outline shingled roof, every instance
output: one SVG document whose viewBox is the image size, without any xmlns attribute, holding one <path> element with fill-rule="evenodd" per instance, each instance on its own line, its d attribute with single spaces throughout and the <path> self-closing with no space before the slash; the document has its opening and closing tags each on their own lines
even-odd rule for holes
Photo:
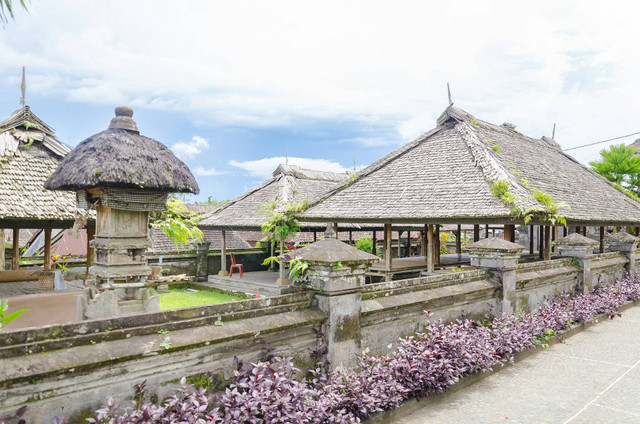
<svg viewBox="0 0 640 424">
<path fill-rule="evenodd" d="M 200 228 L 259 230 L 266 217 L 259 212 L 263 204 L 274 200 L 282 204 L 297 203 L 305 200 L 312 202 L 318 199 L 328 192 L 347 183 L 350 177 L 349 173 L 341 173 L 325 172 L 300 168 L 294 165 L 279 165 L 277 169 L 273 172 L 273 176 L 258 186 L 229 201 L 213 212 L 206 214 L 198 224 Z M 324 230 L 325 225 L 318 225 L 319 230 Z"/>
<path fill-rule="evenodd" d="M 535 188 L 549 194 L 558 202 L 566 202 L 571 208 L 561 210 L 568 223 L 600 225 L 614 224 L 623 225 L 640 223 L 640 204 L 621 193 L 603 178 L 565 153 L 555 141 L 549 138 L 533 139 L 518 132 L 509 124 L 495 125 L 477 119 L 461 109 L 449 106 L 439 118 L 436 128 L 381 159 L 359 173 L 358 180 L 348 187 L 329 193 L 300 216 L 302 220 L 325 222 L 395 222 L 468 223 L 505 223 L 514 222 L 510 209 L 491 193 L 491 184 L 497 180 L 507 181 L 520 207 L 541 206 L 533 197 L 531 190 Z"/>
<path fill-rule="evenodd" d="M 27 105 L 11 113 L 7 119 L 0 123 L 0 221 L 3 225 L 38 226 L 37 221 L 65 221 L 65 224 L 71 224 L 75 218 L 76 206 L 76 193 L 63 191 L 55 192 L 44 189 L 44 184 L 48 177 L 53 173 L 64 156 L 69 152 L 70 148 L 57 140 L 53 129 L 36 116 Z"/>
<path fill-rule="evenodd" d="M 163 230 L 156 228 L 150 228 L 149 233 L 152 244 L 149 253 L 162 254 L 178 252 L 175 244 L 171 241 Z M 251 245 L 246 241 L 235 231 L 227 231 L 225 241 L 227 249 L 250 249 Z M 220 250 L 222 247 L 221 231 L 203 229 L 203 241 L 211 243 L 210 250 Z M 179 250 L 182 252 L 187 252 L 194 249 L 194 243 L 192 242 L 187 246 Z"/>
</svg>

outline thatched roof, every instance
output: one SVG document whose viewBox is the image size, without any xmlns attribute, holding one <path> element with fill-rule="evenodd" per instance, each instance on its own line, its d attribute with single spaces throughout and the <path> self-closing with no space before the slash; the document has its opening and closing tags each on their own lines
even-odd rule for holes
<svg viewBox="0 0 640 424">
<path fill-rule="evenodd" d="M 355 183 L 341 190 L 335 190 L 301 215 L 301 219 L 312 221 L 363 222 L 502 223 L 513 222 L 510 208 L 491 193 L 491 186 L 495 180 L 508 181 L 511 191 L 519 198 L 518 205 L 523 208 L 540 205 L 533 197 L 531 190 L 535 188 L 549 194 L 558 202 L 565 202 L 571 207 L 561 211 L 568 223 L 600 225 L 612 224 L 623 225 L 640 223 L 640 204 L 621 193 L 603 178 L 562 151 L 558 144 L 549 138 L 535 139 L 522 135 L 509 125 L 496 125 L 478 120 L 463 110 L 449 106 L 438 120 L 437 127 L 361 171 Z"/>
<path fill-rule="evenodd" d="M 69 152 L 70 148 L 57 140 L 53 130 L 31 111 L 29 107 L 25 106 L 11 114 L 9 118 L 0 123 L 0 221 L 6 226 L 39 226 L 38 221 L 64 222 L 64 226 L 70 225 L 75 218 L 76 206 L 76 197 L 74 193 L 65 191 L 53 192 L 44 189 L 45 182 L 58 166 L 63 157 Z"/>
<path fill-rule="evenodd" d="M 202 228 L 259 230 L 266 217 L 259 213 L 262 204 L 276 200 L 280 204 L 298 203 L 305 200 L 313 202 L 328 192 L 343 185 L 349 181 L 350 175 L 346 173 L 340 173 L 324 172 L 300 168 L 293 165 L 281 165 L 273 172 L 273 176 L 258 186 L 229 201 L 213 212 L 205 215 L 198 225 Z M 318 225 L 318 230 L 324 230 L 324 225 Z"/>
<path fill-rule="evenodd" d="M 47 182 L 45 187 L 51 190 L 81 190 L 97 187 L 131 188 L 167 192 L 180 192 L 199 193 L 199 187 L 189 168 L 162 143 L 139 134 L 136 123 L 132 118 L 133 111 L 126 107 L 117 107 L 116 114 L 108 129 L 92 136 L 82 142 L 67 155 Z"/>
<path fill-rule="evenodd" d="M 173 253 L 177 252 L 176 246 L 161 229 L 155 228 L 150 228 L 149 235 L 152 245 L 148 251 L 149 253 L 160 254 Z M 225 240 L 227 249 L 250 249 L 251 245 L 246 241 L 235 231 L 227 231 Z M 221 231 L 203 229 L 203 240 L 211 243 L 210 250 L 221 250 L 222 246 Z M 193 243 L 189 245 L 179 250 L 182 252 L 187 252 L 194 249 Z"/>
</svg>

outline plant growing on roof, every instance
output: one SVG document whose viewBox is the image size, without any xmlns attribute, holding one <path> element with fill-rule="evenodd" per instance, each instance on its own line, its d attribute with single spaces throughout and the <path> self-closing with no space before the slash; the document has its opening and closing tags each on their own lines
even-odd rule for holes
<svg viewBox="0 0 640 424">
<path fill-rule="evenodd" d="M 530 189 L 534 199 L 543 206 L 532 206 L 526 209 L 522 209 L 517 203 L 520 199 L 517 195 L 510 191 L 510 185 L 507 181 L 497 180 L 492 183 L 490 190 L 492 194 L 500 199 L 505 205 L 509 207 L 514 218 L 522 218 L 525 224 L 529 224 L 534 217 L 539 218 L 541 223 L 555 226 L 559 224 L 566 225 L 566 218 L 559 213 L 561 209 L 570 208 L 566 202 L 555 202 L 553 197 L 545 191 L 534 188 L 530 188 L 528 182 L 525 186 Z"/>
<path fill-rule="evenodd" d="M 178 251 L 186 246 L 190 240 L 203 241 L 203 232 L 196 226 L 199 219 L 199 215 L 188 210 L 182 201 L 174 197 L 170 197 L 167 203 L 167 210 L 159 212 L 155 212 L 151 219 L 151 227 L 162 229 L 168 237 L 175 245 Z"/>
</svg>

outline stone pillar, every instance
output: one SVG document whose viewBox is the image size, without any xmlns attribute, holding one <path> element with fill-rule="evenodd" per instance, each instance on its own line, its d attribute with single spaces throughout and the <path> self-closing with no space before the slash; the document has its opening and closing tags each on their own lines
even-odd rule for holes
<svg viewBox="0 0 640 424">
<path fill-rule="evenodd" d="M 636 266 L 636 255 L 639 239 L 626 232 L 619 232 L 607 238 L 607 242 L 609 246 L 610 251 L 617 251 L 622 253 L 627 258 L 628 262 L 625 267 L 631 276 L 638 276 L 638 270 Z"/>
<path fill-rule="evenodd" d="M 490 269 L 493 278 L 501 284 L 502 288 L 502 294 L 500 311 L 507 314 L 511 314 L 515 311 L 516 301 L 516 272 L 520 256 L 525 247 L 500 238 L 491 237 L 468 245 L 464 248 L 470 256 L 471 266 Z"/>
<path fill-rule="evenodd" d="M 309 287 L 317 291 L 318 307 L 328 316 L 322 328 L 327 342 L 329 358 L 333 367 L 344 368 L 355 365 L 356 355 L 361 353 L 361 342 L 360 313 L 362 296 L 361 289 L 365 283 L 365 273 L 373 263 L 381 259 L 376 256 L 359 250 L 336 239 L 334 230 L 329 226 L 326 231 L 324 239 L 295 251 L 295 258 L 299 259 L 308 263 L 307 275 L 309 279 Z"/>
<path fill-rule="evenodd" d="M 593 256 L 593 249 L 599 243 L 578 233 L 573 233 L 568 236 L 558 239 L 555 243 L 561 257 L 571 257 L 573 262 L 578 261 L 573 264 L 579 266 L 582 270 L 578 277 L 578 284 L 582 289 L 584 293 L 592 292 L 593 286 L 591 272 L 591 264 Z"/>
<path fill-rule="evenodd" d="M 208 281 L 208 254 L 211 242 L 203 242 L 196 244 L 196 269 L 195 271 L 196 281 L 200 282 L 204 282 Z"/>
</svg>

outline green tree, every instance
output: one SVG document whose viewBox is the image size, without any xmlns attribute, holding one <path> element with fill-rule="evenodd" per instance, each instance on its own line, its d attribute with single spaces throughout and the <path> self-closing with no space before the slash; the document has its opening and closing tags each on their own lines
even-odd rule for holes
<svg viewBox="0 0 640 424">
<path fill-rule="evenodd" d="M 0 0 L 0 22 L 3 26 L 8 23 L 8 18 L 14 19 L 14 8 L 15 2 L 12 0 Z M 25 0 L 19 0 L 19 4 L 21 5 L 24 10 L 28 11 Z"/>
<path fill-rule="evenodd" d="M 275 201 L 267 202 L 262 204 L 259 213 L 265 215 L 266 218 L 261 227 L 263 234 L 267 234 L 271 243 L 279 243 L 280 247 L 280 258 L 272 257 L 266 259 L 263 264 L 268 264 L 274 261 L 279 262 L 279 272 L 280 270 L 279 281 L 280 284 L 285 284 L 284 271 L 284 266 L 281 259 L 284 253 L 284 244 L 287 238 L 294 235 L 300 231 L 300 225 L 295 216 L 295 215 L 304 211 L 310 206 L 307 200 L 300 203 L 292 203 L 283 205 Z"/>
<path fill-rule="evenodd" d="M 640 156 L 637 155 L 637 148 L 633 146 L 628 146 L 621 144 L 611 146 L 608 150 L 605 149 L 600 152 L 600 159 L 589 163 L 593 170 L 618 186 L 635 194 L 640 194 Z"/>
<path fill-rule="evenodd" d="M 199 215 L 193 212 L 189 211 L 182 201 L 173 197 L 168 199 L 167 206 L 167 210 L 155 213 L 151 220 L 151 227 L 162 229 L 173 243 L 175 244 L 178 251 L 186 246 L 190 240 L 194 240 L 203 241 L 203 232 L 196 226 L 199 219 Z"/>
<path fill-rule="evenodd" d="M 225 200 L 219 201 L 212 196 L 208 196 L 207 200 L 205 201 L 199 202 L 195 202 L 195 204 L 201 205 L 205 205 L 220 206 L 228 202 L 228 200 Z"/>
</svg>

